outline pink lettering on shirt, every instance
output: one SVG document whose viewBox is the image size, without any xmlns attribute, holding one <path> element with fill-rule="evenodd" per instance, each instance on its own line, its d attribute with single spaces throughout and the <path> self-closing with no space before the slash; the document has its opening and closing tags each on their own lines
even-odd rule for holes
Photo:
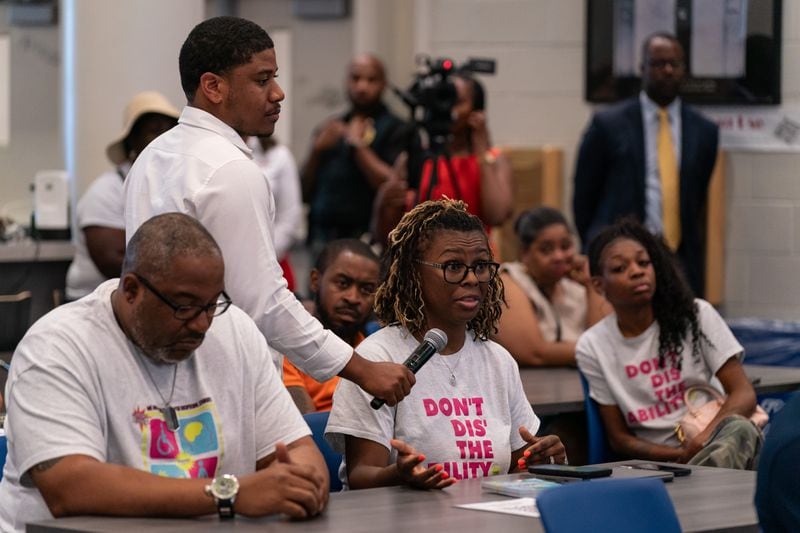
<svg viewBox="0 0 800 533">
<path fill-rule="evenodd" d="M 446 419 L 454 437 L 454 454 L 443 453 L 457 458 L 461 461 L 446 461 L 441 463 L 448 474 L 456 479 L 464 479 L 488 476 L 492 470 L 494 456 L 493 443 L 491 439 L 486 439 L 488 422 L 486 418 L 481 418 L 484 413 L 484 399 L 480 397 L 444 397 L 440 398 L 422 398 L 423 409 L 427 417 L 442 417 Z M 437 463 L 428 463 L 432 466 Z"/>
</svg>

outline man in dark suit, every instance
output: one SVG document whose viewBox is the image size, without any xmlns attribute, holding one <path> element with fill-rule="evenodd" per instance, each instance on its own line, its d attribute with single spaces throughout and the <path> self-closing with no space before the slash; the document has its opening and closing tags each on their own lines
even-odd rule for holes
<svg viewBox="0 0 800 533">
<path fill-rule="evenodd" d="M 595 114 L 582 140 L 576 164 L 573 203 L 574 219 L 584 247 L 601 228 L 624 216 L 632 215 L 645 223 L 650 230 L 663 235 L 683 265 L 689 283 L 697 296 L 704 294 L 704 252 L 705 208 L 708 186 L 717 155 L 719 132 L 716 125 L 682 102 L 678 96 L 678 90 L 685 74 L 684 53 L 679 42 L 670 34 L 658 33 L 650 36 L 644 43 L 641 68 L 643 89 L 640 94 Z M 672 183 L 663 181 L 670 173 L 663 158 L 672 153 Z"/>
</svg>

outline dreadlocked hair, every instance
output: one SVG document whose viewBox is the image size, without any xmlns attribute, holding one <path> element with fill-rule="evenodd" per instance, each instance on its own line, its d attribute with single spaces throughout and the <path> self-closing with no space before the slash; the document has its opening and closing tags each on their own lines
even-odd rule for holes
<svg viewBox="0 0 800 533">
<path fill-rule="evenodd" d="M 468 213 L 464 202 L 455 200 L 424 201 L 405 214 L 388 238 L 388 246 L 383 257 L 381 272 L 381 282 L 375 296 L 375 313 L 383 325 L 398 323 L 416 336 L 423 335 L 427 328 L 420 278 L 416 262 L 439 230 L 450 230 L 464 232 L 478 231 L 485 234 L 483 223 L 475 216 Z M 498 275 L 487 286 L 486 296 L 477 314 L 467 325 L 467 330 L 472 330 L 476 339 L 487 340 L 489 335 L 497 331 L 496 325 L 501 313 L 501 303 L 504 297 L 503 284 Z"/>
<path fill-rule="evenodd" d="M 591 276 L 602 276 L 601 256 L 605 249 L 618 239 L 629 239 L 637 242 L 643 246 L 649 255 L 655 274 L 656 286 L 651 304 L 655 319 L 659 325 L 659 345 L 658 352 L 660 369 L 665 367 L 667 358 L 671 358 L 671 366 L 680 369 L 682 364 L 683 340 L 688 330 L 692 336 L 692 355 L 696 361 L 701 361 L 706 345 L 714 347 L 700 327 L 698 320 L 698 311 L 694 296 L 676 264 L 674 257 L 662 239 L 653 235 L 635 219 L 627 217 L 601 231 L 591 242 L 589 248 L 589 261 Z"/>
</svg>

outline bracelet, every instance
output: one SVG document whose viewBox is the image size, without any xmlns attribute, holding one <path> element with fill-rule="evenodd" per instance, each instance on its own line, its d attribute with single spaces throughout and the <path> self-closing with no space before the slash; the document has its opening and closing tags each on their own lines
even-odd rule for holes
<svg viewBox="0 0 800 533">
<path fill-rule="evenodd" d="M 497 156 L 490 150 L 488 150 L 484 152 L 484 153 L 481 157 L 481 162 L 485 164 L 491 165 L 497 162 Z"/>
</svg>

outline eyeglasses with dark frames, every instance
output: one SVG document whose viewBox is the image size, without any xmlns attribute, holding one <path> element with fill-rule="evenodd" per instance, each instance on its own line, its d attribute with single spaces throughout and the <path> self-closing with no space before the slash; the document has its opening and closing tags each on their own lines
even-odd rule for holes
<svg viewBox="0 0 800 533">
<path fill-rule="evenodd" d="M 201 313 L 205 313 L 210 317 L 216 317 L 226 312 L 232 303 L 230 298 L 223 290 L 216 301 L 203 306 L 197 305 L 179 305 L 175 303 L 161 293 L 144 277 L 135 272 L 133 273 L 142 284 L 166 305 L 173 309 L 173 315 L 177 320 L 186 321 L 190 321 L 196 319 Z"/>
<path fill-rule="evenodd" d="M 684 69 L 685 63 L 681 60 L 659 59 L 649 59 L 648 64 L 651 68 L 658 69 L 662 69 L 669 65 L 673 70 Z"/>
<path fill-rule="evenodd" d="M 444 263 L 437 263 L 424 261 L 417 259 L 417 263 L 432 267 L 437 268 L 443 271 L 445 281 L 454 284 L 459 284 L 464 280 L 470 271 L 474 273 L 479 283 L 488 283 L 492 281 L 496 275 L 500 265 L 497 263 L 489 261 L 479 261 L 470 266 L 466 265 L 465 263 L 453 261 Z"/>
</svg>

